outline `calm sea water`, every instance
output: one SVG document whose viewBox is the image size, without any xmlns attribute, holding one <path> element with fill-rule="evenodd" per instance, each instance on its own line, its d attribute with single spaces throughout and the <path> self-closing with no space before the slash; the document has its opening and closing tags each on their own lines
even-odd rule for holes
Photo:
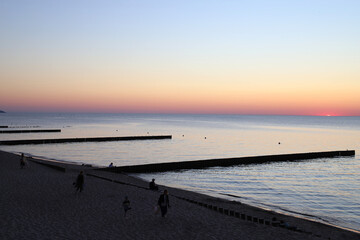
<svg viewBox="0 0 360 240">
<path fill-rule="evenodd" d="M 359 205 L 360 193 L 360 117 L 321 117 L 299 116 L 250 116 L 228 115 L 196 115 L 106 114 L 63 114 L 8 113 L 0 115 L 0 125 L 7 125 L 12 129 L 31 129 L 60 128 L 62 133 L 44 133 L 0 134 L 0 140 L 46 138 L 152 135 L 173 135 L 173 139 L 169 140 L 87 143 L 5 146 L 0 146 L 1 151 L 23 152 L 33 155 L 53 159 L 106 166 L 111 162 L 118 166 L 162 162 L 184 161 L 206 159 L 275 154 L 353 149 L 357 151 L 354 157 L 308 160 L 304 161 L 245 165 L 224 168 L 220 167 L 201 170 L 193 170 L 137 175 L 147 180 L 154 177 L 158 183 L 191 190 L 246 203 L 281 212 L 308 217 L 316 220 L 354 229 L 360 230 L 360 209 Z"/>
</svg>

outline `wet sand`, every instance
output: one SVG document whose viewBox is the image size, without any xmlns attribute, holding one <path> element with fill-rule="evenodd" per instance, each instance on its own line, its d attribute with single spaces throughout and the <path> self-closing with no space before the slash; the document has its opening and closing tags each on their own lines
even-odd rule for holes
<svg viewBox="0 0 360 240">
<path fill-rule="evenodd" d="M 360 239 L 360 234 L 355 232 L 307 220 L 280 214 L 239 203 L 179 189 L 161 186 L 159 191 L 152 191 L 147 189 L 148 183 L 140 179 L 123 174 L 112 173 L 96 170 L 91 167 L 45 161 L 39 160 L 42 164 L 28 160 L 28 166 L 24 169 L 20 169 L 20 156 L 0 151 L 0 239 L 176 239 L 308 239 Z M 166 217 L 162 218 L 160 214 L 155 214 L 154 210 L 161 191 L 165 189 L 169 190 L 171 207 Z M 85 171 L 85 187 L 83 192 L 76 193 L 73 184 L 80 170 Z M 273 216 L 297 227 L 297 231 L 271 225 Z M 126 195 L 129 199 L 132 207 L 125 219 L 122 204 Z M 209 205 L 216 207 L 217 211 L 209 209 Z M 241 213 L 245 216 L 245 220 L 241 219 Z M 269 221 L 270 225 L 266 225 L 265 221 Z M 218 212 L 222 207 L 223 213 Z M 260 219 L 265 222 L 259 224 Z"/>
</svg>

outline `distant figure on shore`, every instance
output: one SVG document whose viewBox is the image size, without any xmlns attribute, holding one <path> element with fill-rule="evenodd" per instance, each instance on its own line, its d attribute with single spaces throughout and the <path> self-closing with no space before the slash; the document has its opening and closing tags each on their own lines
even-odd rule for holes
<svg viewBox="0 0 360 240">
<path fill-rule="evenodd" d="M 21 154 L 20 163 L 20 167 L 21 169 L 25 168 L 27 164 L 25 155 L 24 154 L 24 153 Z"/>
<path fill-rule="evenodd" d="M 164 193 L 160 195 L 158 202 L 158 204 L 160 208 L 162 216 L 163 218 L 167 214 L 167 210 L 168 206 L 170 208 L 168 192 L 167 190 L 164 190 Z"/>
<path fill-rule="evenodd" d="M 130 205 L 130 201 L 129 201 L 127 196 L 126 196 L 123 202 L 124 213 L 124 217 L 126 217 L 126 215 L 127 211 L 131 209 Z"/>
<path fill-rule="evenodd" d="M 155 183 L 155 179 L 151 179 L 153 180 L 149 183 L 149 189 L 152 190 L 158 190 L 158 187 Z"/>
<path fill-rule="evenodd" d="M 81 171 L 77 177 L 76 181 L 74 185 L 75 185 L 76 191 L 82 192 L 84 184 L 84 178 L 83 171 Z"/>
<path fill-rule="evenodd" d="M 109 168 L 113 167 L 113 163 L 111 162 L 109 166 Z"/>
</svg>

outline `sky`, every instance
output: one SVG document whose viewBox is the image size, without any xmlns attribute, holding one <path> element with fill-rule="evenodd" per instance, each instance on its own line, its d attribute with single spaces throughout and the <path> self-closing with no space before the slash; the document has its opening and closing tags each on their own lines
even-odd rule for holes
<svg viewBox="0 0 360 240">
<path fill-rule="evenodd" d="M 271 1 L 267 0 L 241 1 L 211 1 L 184 1 L 90 0 L 33 1 L 0 0 L 0 109 L 9 112 L 82 112 L 138 113 L 250 114 L 360 116 L 360 1 L 338 0 Z"/>
</svg>

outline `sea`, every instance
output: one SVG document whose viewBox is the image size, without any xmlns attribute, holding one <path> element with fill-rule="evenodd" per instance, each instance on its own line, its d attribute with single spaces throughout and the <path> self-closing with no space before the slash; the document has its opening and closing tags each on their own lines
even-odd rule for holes
<svg viewBox="0 0 360 240">
<path fill-rule="evenodd" d="M 47 159 L 99 166 L 108 166 L 111 162 L 116 166 L 122 166 L 155 163 L 251 156 L 343 150 L 355 150 L 356 154 L 352 157 L 325 158 L 308 160 L 244 165 L 228 167 L 215 167 L 209 168 L 134 175 L 148 181 L 153 178 L 160 184 L 189 190 L 244 203 L 262 208 L 360 231 L 360 117 L 320 116 L 223 115 L 157 114 L 34 113 L 0 113 L 0 126 L 9 126 L 3 130 L 38 129 L 60 129 L 62 132 L 40 133 L 0 134 L 0 140 L 39 139 L 88 137 L 172 135 L 172 139 L 131 141 L 93 142 L 28 145 L 0 146 L 0 150 L 29 155 Z"/>
</svg>

